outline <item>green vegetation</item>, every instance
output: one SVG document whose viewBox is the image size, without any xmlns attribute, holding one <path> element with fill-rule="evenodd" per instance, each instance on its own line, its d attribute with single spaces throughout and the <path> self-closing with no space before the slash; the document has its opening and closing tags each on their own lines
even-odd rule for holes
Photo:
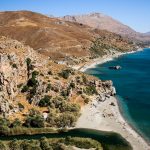
<svg viewBox="0 0 150 150">
<path fill-rule="evenodd" d="M 21 91 L 23 93 L 27 92 L 29 89 L 30 88 L 26 85 L 24 85 Z"/>
<path fill-rule="evenodd" d="M 69 86 L 71 88 L 75 88 L 75 83 L 72 81 Z"/>
<path fill-rule="evenodd" d="M 48 72 L 48 75 L 53 75 L 52 71 L 50 69 Z"/>
<path fill-rule="evenodd" d="M 30 112 L 25 121 L 24 126 L 27 127 L 40 128 L 44 127 L 44 117 L 39 113 L 41 112 L 36 111 L 33 109 L 31 110 L 30 111 Z"/>
<path fill-rule="evenodd" d="M 18 69 L 17 64 L 12 64 L 12 67 Z"/>
<path fill-rule="evenodd" d="M 33 67 L 31 63 L 31 59 L 29 58 L 26 59 L 27 69 L 27 75 L 29 79 L 30 74 L 30 70 L 33 70 Z"/>
<path fill-rule="evenodd" d="M 23 85 L 23 83 L 19 84 L 18 83 L 17 88 L 20 89 Z"/>
<path fill-rule="evenodd" d="M 49 82 L 46 89 L 46 93 L 47 92 L 51 90 L 51 84 Z"/>
<path fill-rule="evenodd" d="M 45 95 L 44 98 L 41 99 L 39 103 L 39 106 L 42 107 L 46 107 L 50 105 L 50 102 L 51 96 Z"/>
<path fill-rule="evenodd" d="M 100 38 L 98 38 L 94 41 L 93 42 L 91 47 L 90 48 L 90 52 L 91 50 L 92 54 L 98 56 L 96 55 L 101 56 L 105 55 L 105 50 L 107 50 L 107 52 L 110 47 L 109 48 L 108 44 L 104 44 L 103 41 L 102 43 Z"/>
<path fill-rule="evenodd" d="M 16 128 L 21 126 L 22 125 L 21 121 L 17 118 L 12 122 L 10 127 L 12 128 Z"/>
<path fill-rule="evenodd" d="M 24 109 L 24 106 L 20 103 L 18 103 L 19 109 L 22 110 Z"/>
<path fill-rule="evenodd" d="M 92 95 L 97 94 L 97 91 L 95 86 L 87 86 L 84 90 L 84 92 L 88 95 Z"/>
<path fill-rule="evenodd" d="M 65 69 L 67 70 L 61 70 L 63 71 L 59 73 L 59 76 L 65 78 L 63 79 L 68 79 L 70 74 L 74 75 L 72 74 L 74 74 L 74 71 L 70 69 Z"/>
<path fill-rule="evenodd" d="M 88 81 L 85 75 L 82 75 L 82 79 L 84 84 L 86 84 Z"/>
<path fill-rule="evenodd" d="M 29 79 L 28 80 L 26 85 L 24 85 L 21 91 L 23 93 L 29 92 L 28 93 L 28 97 L 27 95 L 28 101 L 29 99 L 31 103 L 31 99 L 35 96 L 38 84 L 38 80 L 36 79 L 39 74 L 39 72 L 35 71 L 32 72 L 32 77 Z M 27 63 L 31 63 L 30 62 L 28 59 L 29 62 Z"/>
<path fill-rule="evenodd" d="M 49 139 L 45 137 L 40 138 L 42 139 L 36 140 L 18 140 L 14 139 L 14 140 L 8 142 L 4 142 L 0 141 L 0 149 L 3 150 L 69 150 L 73 149 L 70 147 L 74 146 L 80 148 L 88 149 L 93 148 L 95 148 L 97 150 L 102 150 L 102 148 L 101 143 L 95 140 L 88 138 L 69 137 L 63 138 L 57 138 Z"/>
</svg>

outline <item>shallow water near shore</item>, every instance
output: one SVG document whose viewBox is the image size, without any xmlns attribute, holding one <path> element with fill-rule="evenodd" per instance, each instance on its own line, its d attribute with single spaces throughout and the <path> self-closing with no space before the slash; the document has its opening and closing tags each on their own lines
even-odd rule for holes
<svg viewBox="0 0 150 150">
<path fill-rule="evenodd" d="M 140 133 L 144 136 L 144 138 L 150 142 L 150 49 L 147 48 L 142 51 L 135 53 L 125 55 L 121 56 L 120 57 L 106 63 L 98 65 L 94 68 L 93 68 L 86 70 L 86 73 L 89 74 L 93 75 L 101 79 L 102 80 L 112 80 L 117 91 L 118 99 L 121 109 L 123 115 L 128 122 L 130 124 Z M 108 68 L 111 66 L 115 66 L 118 65 L 122 67 L 122 69 L 120 70 L 112 70 Z"/>
</svg>

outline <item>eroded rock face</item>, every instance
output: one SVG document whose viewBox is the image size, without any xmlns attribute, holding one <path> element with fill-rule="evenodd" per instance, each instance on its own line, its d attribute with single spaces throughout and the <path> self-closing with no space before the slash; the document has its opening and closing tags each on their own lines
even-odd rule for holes
<svg viewBox="0 0 150 150">
<path fill-rule="evenodd" d="M 93 99 L 92 96 L 94 97 L 97 96 L 97 101 L 105 101 L 107 98 L 116 94 L 116 91 L 113 85 L 112 81 L 107 81 L 103 82 L 93 77 L 90 79 L 81 73 L 74 70 L 63 65 L 57 64 L 50 60 L 46 57 L 37 53 L 31 48 L 27 46 L 24 46 L 20 43 L 14 40 L 8 39 L 4 37 L 0 38 L 0 114 L 6 117 L 16 113 L 20 113 L 23 108 L 19 108 L 19 104 L 22 99 L 24 100 L 24 107 L 30 109 L 29 105 L 33 107 L 39 107 L 39 103 L 41 99 L 48 95 L 54 98 L 60 97 L 64 98 L 68 101 L 84 104 L 84 100 L 87 98 Z M 63 70 L 65 75 L 69 73 L 68 79 L 63 78 L 60 74 Z M 22 91 L 23 87 L 25 87 L 23 93 Z"/>
<path fill-rule="evenodd" d="M 102 101 L 103 102 L 104 101 L 111 96 L 117 95 L 116 94 L 116 90 L 114 86 L 113 87 L 113 83 L 110 79 L 109 81 L 101 82 L 103 81 L 97 81 L 96 84 L 97 89 L 99 96 L 97 98 L 98 101 Z"/>
<path fill-rule="evenodd" d="M 28 48 L 29 47 L 26 48 L 20 43 L 14 40 L 11 40 L 4 37 L 1 37 L 0 40 L 0 114 L 5 115 L 10 114 L 14 111 L 18 111 L 20 110 L 16 109 L 18 107 L 12 106 L 11 108 L 11 102 L 13 105 L 13 101 L 15 101 L 16 96 L 19 94 L 20 90 L 18 87 L 19 85 L 24 84 L 27 80 L 27 70 L 26 59 L 29 55 L 33 55 L 29 52 L 32 52 L 32 49 Z"/>
</svg>

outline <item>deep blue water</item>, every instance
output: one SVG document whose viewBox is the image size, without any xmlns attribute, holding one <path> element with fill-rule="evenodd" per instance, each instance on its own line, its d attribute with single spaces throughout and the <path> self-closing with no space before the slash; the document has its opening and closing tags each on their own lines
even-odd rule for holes
<svg viewBox="0 0 150 150">
<path fill-rule="evenodd" d="M 120 104 L 123 115 L 128 122 L 134 127 L 150 142 L 150 49 L 144 49 L 144 51 L 139 52 L 122 56 L 111 61 L 100 65 L 97 65 L 96 68 L 92 68 L 87 70 L 86 73 L 91 74 L 103 80 L 112 80 L 117 91 L 118 100 Z M 114 65 L 119 65 L 123 68 L 120 70 L 110 70 L 109 67 L 112 66 L 116 66 Z"/>
</svg>

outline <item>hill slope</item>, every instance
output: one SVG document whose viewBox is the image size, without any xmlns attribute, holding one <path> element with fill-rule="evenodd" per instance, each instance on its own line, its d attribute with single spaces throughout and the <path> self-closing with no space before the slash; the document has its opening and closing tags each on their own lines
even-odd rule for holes
<svg viewBox="0 0 150 150">
<path fill-rule="evenodd" d="M 131 28 L 114 19 L 109 16 L 105 15 L 101 13 L 91 13 L 91 14 L 76 16 L 64 16 L 63 19 L 64 20 L 68 21 L 81 23 L 89 26 L 95 28 L 103 30 L 108 30 L 106 31 L 114 32 L 114 33 L 129 37 L 129 38 L 145 41 L 149 40 L 150 42 L 150 37 L 145 36 L 142 34 L 135 31 Z"/>
<path fill-rule="evenodd" d="M 80 107 L 89 102 L 90 98 L 93 96 L 98 96 L 100 95 L 105 98 L 107 94 L 108 95 L 113 95 L 114 91 L 112 86 L 112 82 L 110 81 L 103 82 L 95 78 L 74 70 L 63 65 L 57 64 L 50 60 L 45 56 L 38 53 L 28 46 L 25 46 L 19 42 L 5 37 L 0 37 L 0 69 L 1 67 L 0 74 L 0 116 L 8 119 L 12 123 L 15 119 L 19 119 L 22 123 L 26 123 L 22 126 L 31 127 L 66 127 L 73 126 L 77 119 L 80 111 Z M 34 117 L 38 117 L 35 121 Z M 33 119 L 33 121 L 29 122 Z"/>
<path fill-rule="evenodd" d="M 114 50 L 128 51 L 132 49 L 136 49 L 134 45 L 130 43 L 128 39 L 123 38 L 116 34 L 106 31 L 100 30 L 96 30 L 88 26 L 77 23 L 73 23 L 65 21 L 55 18 L 50 18 L 41 14 L 36 13 L 27 11 L 19 11 L 15 12 L 0 12 L 0 35 L 9 37 L 21 41 L 33 48 L 37 51 L 50 57 L 55 60 L 65 58 L 69 59 L 73 57 L 91 57 L 91 52 L 89 49 L 94 41 L 98 38 L 100 38 L 101 44 L 105 45 L 112 46 Z M 99 49 L 103 52 L 103 48 Z"/>
<path fill-rule="evenodd" d="M 150 36 L 150 32 L 146 32 L 148 33 L 143 33 L 146 35 Z"/>
</svg>

